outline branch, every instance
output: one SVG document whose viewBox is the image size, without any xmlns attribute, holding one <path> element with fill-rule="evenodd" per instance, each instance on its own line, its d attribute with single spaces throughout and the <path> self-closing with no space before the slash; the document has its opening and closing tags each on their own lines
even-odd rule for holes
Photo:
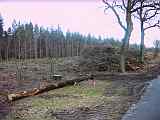
<svg viewBox="0 0 160 120">
<path fill-rule="evenodd" d="M 135 5 L 140 1 L 138 0 L 133 0 L 132 3 L 131 8 L 133 9 Z"/>
<path fill-rule="evenodd" d="M 126 31 L 127 30 L 125 26 L 123 25 L 119 15 L 118 14 L 114 7 L 109 4 L 106 0 L 103 0 L 103 2 L 109 7 L 105 8 L 104 12 L 109 8 L 113 11 L 117 18 L 118 22 L 122 28 Z"/>
<path fill-rule="evenodd" d="M 137 16 L 134 14 L 132 15 L 133 17 L 138 19 L 139 21 L 140 19 L 139 15 L 140 17 L 139 12 L 140 11 L 137 11 L 138 16 Z"/>
<path fill-rule="evenodd" d="M 143 18 L 144 22 L 153 18 L 157 15 L 160 14 L 159 11 L 160 11 L 160 7 L 158 8 L 153 8 L 147 9 L 144 13 L 144 14 Z M 151 13 L 150 15 L 149 17 L 149 13 Z"/>
<path fill-rule="evenodd" d="M 146 30 L 147 30 L 151 28 L 156 27 L 160 28 L 160 24 L 159 26 L 160 22 L 158 19 L 158 22 L 153 25 L 149 26 L 143 29 Z"/>
<path fill-rule="evenodd" d="M 156 10 L 153 15 L 149 16 L 150 17 L 145 17 L 144 21 L 145 20 L 146 21 L 154 17 L 158 14 L 158 11 Z"/>
<path fill-rule="evenodd" d="M 139 2 L 140 6 L 137 8 L 141 8 L 136 10 L 138 11 L 136 11 L 139 16 L 139 17 L 140 18 L 136 17 L 137 18 L 142 22 L 145 23 L 149 23 L 149 26 L 143 29 L 145 29 L 146 30 L 153 27 L 158 27 L 159 25 L 159 21 L 153 25 L 150 24 L 149 21 L 156 17 L 159 13 L 160 15 L 159 10 L 160 12 L 160 3 L 157 2 L 156 4 L 153 0 L 151 3 L 149 3 L 144 0 L 139 1 L 140 3 Z M 149 6 L 146 8 L 144 7 Z"/>
<path fill-rule="evenodd" d="M 125 1 L 123 0 L 122 1 L 123 6 L 126 10 L 127 8 L 126 4 L 125 6 Z"/>
<path fill-rule="evenodd" d="M 131 11 L 132 13 L 137 11 L 138 10 L 142 8 L 148 8 L 148 7 L 157 9 L 157 6 L 159 9 L 160 5 L 160 2 L 155 3 L 155 2 L 151 4 L 145 4 L 147 5 L 140 6 L 136 8 Z"/>
<path fill-rule="evenodd" d="M 111 6 L 115 8 L 116 7 L 120 8 L 121 10 L 125 11 L 125 7 L 124 9 L 122 5 L 118 5 L 116 4 L 113 6 Z"/>
</svg>

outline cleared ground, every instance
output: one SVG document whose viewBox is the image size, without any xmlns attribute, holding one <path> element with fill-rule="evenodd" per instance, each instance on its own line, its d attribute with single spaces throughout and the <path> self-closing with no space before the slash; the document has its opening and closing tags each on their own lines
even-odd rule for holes
<svg viewBox="0 0 160 120">
<path fill-rule="evenodd" d="M 117 77 L 114 75 L 108 78 L 104 76 L 103 79 L 95 78 L 96 82 L 95 88 L 90 81 L 84 81 L 79 84 L 75 86 L 69 86 L 59 89 L 47 92 L 36 96 L 30 97 L 10 103 L 7 103 L 4 96 L 8 93 L 13 93 L 17 91 L 31 89 L 37 87 L 43 86 L 54 83 L 59 81 L 54 81 L 49 78 L 50 75 L 51 63 L 50 59 L 41 59 L 39 60 L 31 60 L 15 62 L 11 62 L 5 63 L 0 65 L 0 77 L 1 75 L 0 84 L 1 95 L 0 102 L 0 115 L 1 119 L 10 120 L 65 120 L 119 120 L 129 107 L 130 105 L 138 100 L 141 94 L 139 94 L 141 90 L 145 85 L 145 81 L 151 79 L 150 77 L 144 79 L 142 74 L 140 78 L 135 75 L 126 75 L 123 77 Z M 62 80 L 70 79 L 81 76 L 77 68 L 76 58 L 66 58 L 64 59 L 59 59 L 54 63 L 55 69 L 54 68 L 55 73 L 64 76 Z M 21 68 L 21 80 L 17 80 L 17 66 Z"/>
<path fill-rule="evenodd" d="M 121 117 L 120 113 L 122 112 L 123 113 L 126 106 L 126 110 L 128 108 L 129 104 L 128 102 L 131 97 L 128 92 L 128 88 L 121 85 L 112 91 L 112 93 L 109 93 L 111 86 L 115 86 L 115 83 L 107 80 L 101 81 L 97 80 L 96 82 L 96 86 L 91 85 L 86 81 L 82 82 L 77 86 L 70 86 L 59 89 L 52 91 L 36 96 L 28 98 L 18 101 L 15 102 L 13 107 L 14 111 L 13 111 L 7 116 L 12 120 L 16 119 L 27 120 L 37 120 L 52 119 L 70 120 L 74 119 L 83 120 L 90 120 L 94 119 L 99 120 L 108 120 L 117 119 Z"/>
</svg>

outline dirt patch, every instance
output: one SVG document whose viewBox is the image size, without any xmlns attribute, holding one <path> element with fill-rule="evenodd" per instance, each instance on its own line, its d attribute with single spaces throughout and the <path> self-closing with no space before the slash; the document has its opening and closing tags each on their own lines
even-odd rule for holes
<svg viewBox="0 0 160 120">
<path fill-rule="evenodd" d="M 124 111 L 121 110 L 124 109 L 128 108 L 128 102 L 126 105 L 126 102 L 128 98 L 123 98 L 120 96 L 115 97 L 111 96 L 113 97 L 108 100 L 104 101 L 103 100 L 102 104 L 98 104 L 91 107 L 80 107 L 75 109 L 69 110 L 65 110 L 57 112 L 53 112 L 52 110 L 51 114 L 54 118 L 55 117 L 60 120 L 91 120 L 116 120 L 120 118 L 121 117 L 120 113 L 121 115 Z M 123 109 L 122 107 L 123 105 Z"/>
</svg>

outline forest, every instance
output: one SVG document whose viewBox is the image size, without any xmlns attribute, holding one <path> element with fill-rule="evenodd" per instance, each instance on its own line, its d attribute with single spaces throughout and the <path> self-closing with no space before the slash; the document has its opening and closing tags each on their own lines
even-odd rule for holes
<svg viewBox="0 0 160 120">
<path fill-rule="evenodd" d="M 77 32 L 70 32 L 69 30 L 65 33 L 61 30 L 60 26 L 58 26 L 54 28 L 48 28 L 40 27 L 37 25 L 33 25 L 32 22 L 24 24 L 19 22 L 16 22 L 16 20 L 13 21 L 12 26 L 13 27 L 9 27 L 7 31 L 3 31 L 3 17 L 1 16 L 0 20 L 0 24 L 1 34 L 0 32 L 1 40 L 1 60 L 16 59 L 30 59 L 35 58 L 35 59 L 39 58 L 50 57 L 61 57 L 78 56 L 80 55 L 80 51 L 84 48 L 84 46 L 90 45 L 103 44 L 107 44 L 113 46 L 119 47 L 121 44 L 120 42 L 115 40 L 112 38 L 106 38 L 102 39 L 100 35 L 98 38 L 97 38 L 89 34 L 86 36 L 81 34 Z"/>
</svg>

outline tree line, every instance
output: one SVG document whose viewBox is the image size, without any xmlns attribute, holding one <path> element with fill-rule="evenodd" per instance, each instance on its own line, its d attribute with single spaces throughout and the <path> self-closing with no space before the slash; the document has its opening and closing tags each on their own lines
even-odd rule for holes
<svg viewBox="0 0 160 120">
<path fill-rule="evenodd" d="M 48 28 L 40 27 L 36 24 L 34 26 L 32 22 L 27 23 L 23 24 L 25 23 L 16 22 L 16 20 L 13 20 L 11 28 L 10 26 L 6 32 L 3 28 L 3 20 L 1 15 L 0 20 L 0 59 L 2 60 L 15 59 L 24 59 L 33 58 L 38 59 L 36 58 L 52 57 L 56 58 L 58 57 L 62 57 L 79 56 L 82 49 L 88 45 L 103 44 L 114 44 L 118 43 L 113 38 L 109 39 L 109 38 L 102 39 L 100 35 L 97 39 L 96 37 L 91 35 L 92 34 L 84 35 L 83 35 L 78 32 L 73 32 L 67 31 L 65 34 L 62 30 L 60 26 L 59 26 L 55 28 Z"/>
</svg>

